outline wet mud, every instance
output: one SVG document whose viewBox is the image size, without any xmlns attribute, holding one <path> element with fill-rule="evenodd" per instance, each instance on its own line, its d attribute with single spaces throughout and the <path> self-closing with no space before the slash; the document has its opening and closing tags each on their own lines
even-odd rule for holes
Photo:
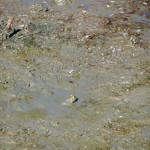
<svg viewBox="0 0 150 150">
<path fill-rule="evenodd" d="M 5 150 L 94 150 L 120 150 L 125 149 L 134 150 L 148 150 L 150 146 L 150 121 L 149 117 L 150 101 L 150 24 L 149 1 L 145 0 L 133 1 L 135 0 L 116 0 L 112 1 L 108 0 L 73 0 L 48 0 L 44 1 L 32 0 L 1 0 L 0 7 L 0 149 Z M 9 23 L 10 17 L 14 17 L 13 21 Z"/>
</svg>

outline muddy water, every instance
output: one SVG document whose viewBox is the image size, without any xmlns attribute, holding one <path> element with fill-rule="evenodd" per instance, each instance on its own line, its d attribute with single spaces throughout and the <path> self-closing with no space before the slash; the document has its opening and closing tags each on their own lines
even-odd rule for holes
<svg viewBox="0 0 150 150">
<path fill-rule="evenodd" d="M 149 118 L 150 88 L 150 43 L 149 29 L 150 21 L 150 17 L 148 5 L 148 1 L 119 1 L 86 0 L 82 1 L 64 0 L 46 1 L 43 7 L 43 2 L 34 0 L 24 0 L 16 1 L 13 0 L 9 1 L 2 1 L 0 5 L 1 10 L 0 17 L 1 44 L 0 53 L 0 149 L 4 150 L 37 149 L 47 150 L 51 149 L 70 150 L 101 150 L 118 150 L 123 149 L 148 150 L 150 146 L 149 140 L 150 138 L 149 130 L 150 122 Z M 8 39 L 2 39 L 2 34 L 9 16 L 14 16 L 15 18 L 12 28 L 8 33 Z M 72 95 L 78 98 L 74 104 L 67 101 Z M 22 30 L 11 36 L 9 36 L 13 29 L 18 29 Z M 48 11 L 44 8 L 47 7 Z"/>
</svg>

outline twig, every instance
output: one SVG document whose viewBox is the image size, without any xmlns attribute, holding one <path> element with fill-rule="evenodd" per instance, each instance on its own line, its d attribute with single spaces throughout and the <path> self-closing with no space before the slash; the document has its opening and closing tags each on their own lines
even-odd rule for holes
<svg viewBox="0 0 150 150">
<path fill-rule="evenodd" d="M 3 34 L 2 38 L 3 36 L 3 40 L 6 40 L 7 38 L 7 34 L 9 29 L 11 29 L 13 23 L 14 17 L 11 16 L 11 18 L 10 16 L 7 22 L 6 27 L 4 29 Z"/>
</svg>

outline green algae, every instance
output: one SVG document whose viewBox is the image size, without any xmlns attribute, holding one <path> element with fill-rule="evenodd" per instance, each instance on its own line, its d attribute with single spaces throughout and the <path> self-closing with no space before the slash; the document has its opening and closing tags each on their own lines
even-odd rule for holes
<svg viewBox="0 0 150 150">
<path fill-rule="evenodd" d="M 25 119 L 28 119 L 26 120 L 31 119 L 41 119 L 45 117 L 46 115 L 45 111 L 37 109 L 33 109 L 33 110 L 25 112 L 20 112 L 20 114 L 19 115 Z"/>
</svg>

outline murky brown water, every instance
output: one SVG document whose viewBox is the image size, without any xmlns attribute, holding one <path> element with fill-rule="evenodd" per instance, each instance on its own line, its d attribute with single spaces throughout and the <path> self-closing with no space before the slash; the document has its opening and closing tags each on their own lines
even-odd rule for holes
<svg viewBox="0 0 150 150">
<path fill-rule="evenodd" d="M 150 17 L 148 5 L 148 1 L 132 1 L 116 0 L 112 1 L 108 0 L 85 0 L 81 1 L 65 0 L 38 1 L 34 0 L 6 1 L 2 0 L 0 7 L 1 11 L 0 16 L 1 45 L 0 54 L 0 149 L 4 150 L 37 149 L 50 150 L 48 149 L 73 150 L 101 150 L 119 150 L 123 149 L 148 150 L 150 146 L 149 140 L 150 138 L 149 130 L 150 122 L 149 118 L 150 86 L 150 38 L 149 33 Z M 8 38 L 4 40 L 2 34 L 9 16 L 14 16 L 15 20 L 12 26 L 12 30 L 8 31 Z M 71 95 L 78 98 L 75 103 L 70 103 L 70 99 Z M 13 29 L 20 29 L 21 31 L 14 33 Z"/>
</svg>

